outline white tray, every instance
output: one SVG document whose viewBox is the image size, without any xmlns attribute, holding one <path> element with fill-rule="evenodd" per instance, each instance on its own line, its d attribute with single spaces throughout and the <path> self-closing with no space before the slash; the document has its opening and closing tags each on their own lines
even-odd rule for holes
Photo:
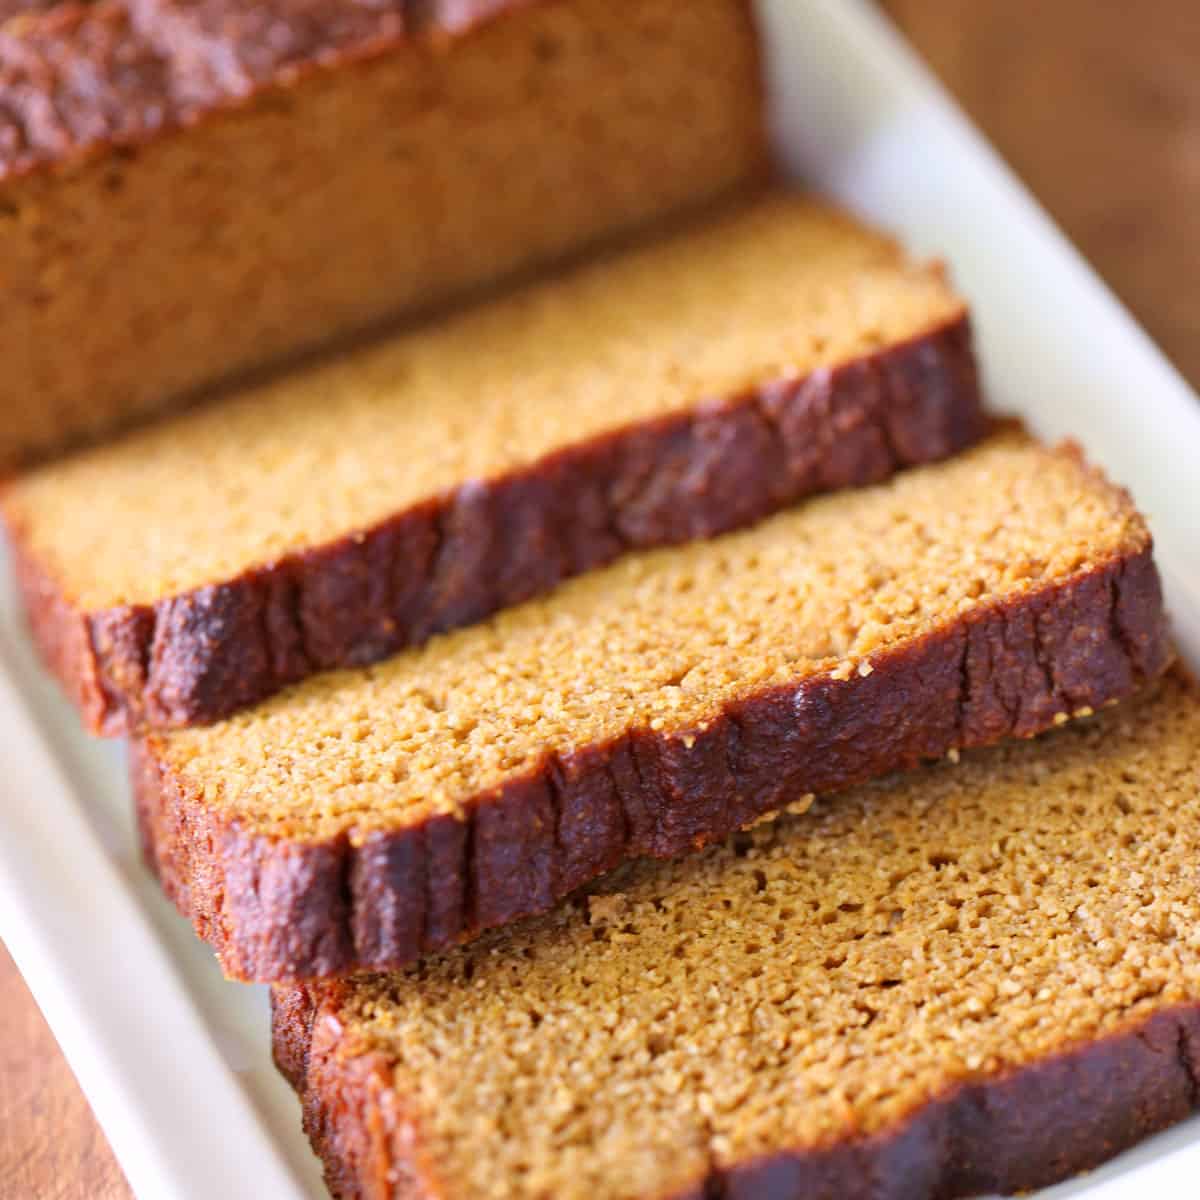
<svg viewBox="0 0 1200 1200">
<path fill-rule="evenodd" d="M 296 1101 L 269 1062 L 266 989 L 225 984 L 207 951 L 161 898 L 137 856 L 120 749 L 82 737 L 74 717 L 38 669 L 16 618 L 10 586 L 0 600 L 0 931 L 43 1009 L 137 1195 L 145 1200 L 285 1200 L 326 1195 L 300 1128 Z M 964 120 L 882 18 L 864 0 L 764 0 L 779 139 L 789 165 L 859 211 L 895 229 L 920 251 L 945 255 L 974 309 L 992 399 L 1050 437 L 1073 433 L 1115 477 L 1129 485 L 1152 518 L 1179 635 L 1197 667 L 1200 654 L 1200 402 Z M 1045 1194 L 1098 1200 L 1195 1195 L 1200 1155 L 1200 1119 L 1178 1127 L 1088 1177 Z"/>
</svg>

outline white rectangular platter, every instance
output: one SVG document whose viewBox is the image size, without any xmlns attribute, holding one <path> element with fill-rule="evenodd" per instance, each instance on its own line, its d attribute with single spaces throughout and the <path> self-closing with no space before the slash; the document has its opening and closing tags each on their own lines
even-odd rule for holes
<svg viewBox="0 0 1200 1200">
<path fill-rule="evenodd" d="M 138 1196 L 145 1200 L 292 1200 L 326 1195 L 300 1128 L 298 1105 L 270 1063 L 266 989 L 224 983 L 210 955 L 162 899 L 137 855 L 120 748 L 87 740 L 32 658 L 6 580 L 0 605 L 0 931 L 35 994 Z M 895 231 L 919 252 L 944 256 L 972 304 L 992 403 L 1022 415 L 1046 437 L 1073 435 L 1135 495 L 1152 520 L 1179 639 L 1195 667 L 1200 662 L 1200 402 L 1061 236 L 866 0 L 763 0 L 776 130 L 784 159 L 795 173 Z M 1192 1196 L 1200 1169 L 1200 1118 L 1162 1135 L 1102 1170 L 1044 1194 L 1106 1200 Z"/>
</svg>

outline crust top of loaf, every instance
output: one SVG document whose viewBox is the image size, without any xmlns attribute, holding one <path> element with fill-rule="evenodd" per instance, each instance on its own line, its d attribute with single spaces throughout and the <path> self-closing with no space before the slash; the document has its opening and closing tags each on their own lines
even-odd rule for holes
<svg viewBox="0 0 1200 1200">
<path fill-rule="evenodd" d="M 58 4 L 31 4 L 0 24 L 0 177 L 43 167 L 63 167 L 88 152 L 112 146 L 134 146 L 167 129 L 188 124 L 210 112 L 242 102 L 268 87 L 287 88 L 311 70 L 358 62 L 416 40 L 434 50 L 509 11 L 548 0 L 443 0 L 415 6 L 407 0 L 122 0 L 102 0 L 94 4 L 67 0 Z"/>
</svg>

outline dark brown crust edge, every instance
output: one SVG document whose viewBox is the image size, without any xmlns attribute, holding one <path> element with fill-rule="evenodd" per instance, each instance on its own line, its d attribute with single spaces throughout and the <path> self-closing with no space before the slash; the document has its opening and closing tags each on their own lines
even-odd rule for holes
<svg viewBox="0 0 1200 1200">
<path fill-rule="evenodd" d="M 1163 1009 L 1096 1040 L 991 1077 L 982 1077 L 953 1087 L 883 1134 L 725 1167 L 713 1164 L 706 1178 L 670 1200 L 948 1200 L 980 1194 L 1012 1193 L 1043 1187 L 1095 1167 L 1148 1136 L 1183 1119 L 1200 1106 L 1200 1004 Z M 441 1184 L 421 1142 L 419 1125 L 403 1112 L 403 1099 L 392 1086 L 392 1065 L 384 1053 L 356 1054 L 339 1021 L 340 987 L 276 989 L 271 1000 L 275 1061 L 301 1096 L 305 1130 L 325 1167 L 327 1183 L 338 1200 L 454 1200 Z"/>
<path fill-rule="evenodd" d="M 323 5 L 282 0 L 251 6 L 239 0 L 210 0 L 199 13 L 171 0 L 49 0 L 0 16 L 0 37 L 9 41 L 18 79 L 34 78 L 35 85 L 10 90 L 6 144 L 0 143 L 0 186 L 31 176 L 77 170 L 116 151 L 127 154 L 210 121 L 239 116 L 278 93 L 295 93 L 309 80 L 365 67 L 400 54 L 446 55 L 458 44 L 533 7 L 560 4 L 565 0 L 388 0 L 372 5 L 343 0 L 326 0 Z M 754 0 L 732 0 L 740 10 L 762 48 Z M 266 12 L 273 37 L 254 13 L 255 7 Z"/>
<path fill-rule="evenodd" d="M 545 911 L 570 892 L 630 857 L 673 857 L 724 836 L 807 792 L 829 792 L 960 749 L 1041 732 L 1069 714 L 1124 698 L 1165 669 L 1171 657 L 1158 575 L 1147 534 L 1141 547 L 1007 602 L 976 607 L 939 630 L 870 658 L 870 671 L 839 681 L 826 674 L 764 689 L 730 705 L 706 726 L 668 733 L 635 727 L 616 739 L 547 758 L 529 772 L 463 803 L 464 821 L 442 815 L 402 829 L 378 831 L 356 846 L 347 835 L 319 843 L 274 838 L 242 829 L 173 777 L 154 736 L 132 745 L 134 789 L 145 854 L 170 897 L 216 951 L 228 976 L 276 983 L 399 966 L 525 916 Z"/>
<path fill-rule="evenodd" d="M 0 149 L 0 185 L 28 176 L 77 169 L 84 163 L 120 151 L 127 153 L 203 123 L 247 111 L 265 96 L 294 91 L 309 79 L 349 70 L 401 53 L 445 54 L 453 45 L 536 4 L 546 5 L 563 0 L 391 0 L 371 6 L 342 0 L 327 0 L 322 6 L 279 0 L 264 4 L 271 30 L 240 0 L 217 0 L 199 14 L 169 0 L 54 0 L 0 17 L 0 36 L 33 43 L 33 52 L 12 56 L 23 66 L 31 65 L 41 87 L 21 89 L 34 95 L 15 96 L 7 118 L 16 137 Z M 116 112 L 80 105 L 74 76 L 86 72 L 90 81 L 81 94 L 108 100 Z M 40 123 L 49 127 L 31 136 L 30 128 Z M 68 103 L 58 94 L 66 78 Z M 738 0 L 753 20 L 749 0 Z"/>
<path fill-rule="evenodd" d="M 147 604 L 86 613 L 75 607 L 25 542 L 18 518 L 7 513 L 17 578 L 36 645 L 93 732 L 109 735 L 203 723 L 229 715 L 319 670 L 366 664 L 521 601 L 632 549 L 666 545 L 731 530 L 816 492 L 880 482 L 902 467 L 943 459 L 974 443 L 986 429 L 968 319 L 962 315 L 902 343 L 800 379 L 781 380 L 570 446 L 491 482 L 472 481 L 368 528 L 219 583 Z"/>
</svg>

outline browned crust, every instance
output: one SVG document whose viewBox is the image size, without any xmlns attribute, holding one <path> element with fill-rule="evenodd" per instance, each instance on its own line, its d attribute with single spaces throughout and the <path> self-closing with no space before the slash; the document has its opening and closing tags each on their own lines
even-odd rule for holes
<svg viewBox="0 0 1200 1200">
<path fill-rule="evenodd" d="M 473 481 L 393 515 L 371 528 L 246 571 L 237 577 L 148 604 L 91 612 L 75 608 L 28 546 L 17 518 L 8 513 L 17 576 L 36 644 L 93 731 L 109 735 L 207 722 L 233 713 L 318 670 L 367 664 L 448 629 L 474 622 L 632 549 L 670 544 L 731 530 L 814 492 L 878 482 L 903 467 L 948 457 L 976 440 L 986 429 L 966 314 L 897 345 L 799 379 L 780 380 L 572 445 L 490 482 Z"/>
<path fill-rule="evenodd" d="M 358 1198 L 394 1197 L 398 1200 L 450 1200 L 419 1138 L 415 1124 L 392 1085 L 392 1063 L 380 1051 L 357 1053 L 337 1015 L 342 988 L 336 983 L 327 986 L 319 1001 L 306 987 L 272 990 L 272 1051 L 277 1066 L 302 1098 L 304 1130 L 323 1162 L 326 1182 L 335 1197 Z"/>
<path fill-rule="evenodd" d="M 234 978 L 282 981 L 396 967 L 524 916 L 548 910 L 561 897 L 630 857 L 673 857 L 726 835 L 803 793 L 832 791 L 963 748 L 1037 734 L 1068 714 L 1124 698 L 1166 668 L 1170 655 L 1159 579 L 1148 544 L 1010 601 L 977 607 L 936 631 L 870 658 L 871 672 L 840 681 L 824 674 L 766 688 L 728 705 L 704 726 L 662 733 L 635 726 L 616 739 L 545 757 L 536 767 L 483 794 L 463 799 L 461 820 L 446 816 L 372 834 L 356 845 L 345 835 L 318 843 L 252 833 L 190 791 L 172 771 L 160 741 L 152 736 L 133 744 L 134 787 L 145 853 L 170 896 Z"/>
<path fill-rule="evenodd" d="M 279 89 L 293 90 L 310 76 L 350 68 L 403 50 L 443 53 L 454 43 L 522 8 L 565 2 L 561 0 L 380 0 L 372 5 L 353 0 L 207 0 L 201 5 L 169 0 L 63 0 L 59 3 L 30 5 L 0 25 L 0 179 L 74 166 L 84 159 L 142 145 L 230 110 L 240 110 Z"/>
<path fill-rule="evenodd" d="M 369 5 L 356 0 L 209 0 L 199 5 L 170 0 L 61 0 L 55 3 L 33 4 L 0 22 L 0 180 L 77 166 L 83 160 L 137 147 L 226 113 L 240 111 L 281 90 L 291 92 L 312 76 L 349 69 L 400 52 L 446 53 L 455 43 L 522 9 L 567 2 L 563 0 L 381 0 Z M 733 0 L 754 24 L 753 0 Z"/>
<path fill-rule="evenodd" d="M 1200 1060 L 1200 1005 L 1183 1005 L 1159 1011 L 1118 1031 L 1004 1073 L 959 1084 L 923 1106 L 888 1132 L 815 1149 L 803 1148 L 733 1165 L 710 1164 L 708 1176 L 671 1200 L 947 1200 L 980 1194 L 1013 1193 L 1043 1187 L 1097 1166 L 1146 1137 L 1185 1118 L 1200 1105 L 1196 1065 Z M 301 1096 L 305 1130 L 324 1165 L 330 1189 L 341 1200 L 459 1200 L 438 1183 L 417 1125 L 403 1112 L 403 1099 L 392 1086 L 393 1064 L 383 1052 L 362 1055 L 342 1037 L 339 987 L 276 989 L 272 1002 L 275 1060 Z"/>
<path fill-rule="evenodd" d="M 294 88 L 312 73 L 354 64 L 407 46 L 414 40 L 405 20 L 403 0 L 388 0 L 374 8 L 342 0 L 273 0 L 267 6 L 227 0 L 192 5 L 166 0 L 106 0 L 93 4 L 68 1 L 38 13 L 25 13 L 0 27 L 0 178 L 11 179 L 75 166 L 83 160 L 137 147 L 230 109 L 243 108 L 271 88 Z"/>
</svg>

